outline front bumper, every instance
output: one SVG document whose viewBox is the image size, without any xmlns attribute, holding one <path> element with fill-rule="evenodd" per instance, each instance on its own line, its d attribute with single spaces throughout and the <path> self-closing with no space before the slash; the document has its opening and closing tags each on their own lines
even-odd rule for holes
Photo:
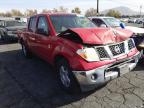
<svg viewBox="0 0 144 108">
<path fill-rule="evenodd" d="M 92 90 L 104 84 L 109 81 L 122 75 L 129 72 L 135 68 L 137 63 L 138 63 L 139 58 L 141 57 L 141 53 L 138 52 L 138 53 L 134 55 L 134 56 L 123 61 L 116 62 L 111 64 L 102 66 L 102 67 L 87 71 L 73 71 L 74 74 L 77 80 L 80 85 L 82 91 L 87 91 Z"/>
</svg>

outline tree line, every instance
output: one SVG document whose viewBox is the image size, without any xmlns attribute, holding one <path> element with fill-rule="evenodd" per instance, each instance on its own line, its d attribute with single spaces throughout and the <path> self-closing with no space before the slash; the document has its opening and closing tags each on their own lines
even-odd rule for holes
<svg viewBox="0 0 144 108">
<path fill-rule="evenodd" d="M 13 10 L 3 13 L 5 12 L 0 12 L 0 16 L 8 17 L 15 16 L 26 16 L 26 17 L 34 15 L 38 13 L 39 12 L 35 9 L 28 9 L 24 12 L 20 12 L 22 11 L 15 9 L 11 9 Z M 67 13 L 68 11 L 68 9 L 63 7 L 64 6 L 62 6 L 58 8 L 54 8 L 50 10 L 51 9 L 44 9 L 39 13 L 45 13 L 50 12 L 48 13 L 55 12 L 62 12 Z M 86 9 L 85 16 L 89 17 L 92 16 L 97 16 L 98 14 L 96 9 L 95 8 L 91 8 L 87 10 Z M 117 18 L 121 17 L 121 13 L 117 11 L 113 10 L 109 10 L 108 13 L 105 14 L 108 16 L 112 16 Z M 75 8 L 71 10 L 71 13 L 74 13 L 81 14 L 81 11 L 79 7 L 75 7 Z M 101 15 L 100 13 L 99 15 Z"/>
</svg>

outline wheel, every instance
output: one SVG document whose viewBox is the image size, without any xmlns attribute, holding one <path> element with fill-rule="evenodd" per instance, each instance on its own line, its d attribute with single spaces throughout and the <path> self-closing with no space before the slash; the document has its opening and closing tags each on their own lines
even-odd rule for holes
<svg viewBox="0 0 144 108">
<path fill-rule="evenodd" d="M 60 86 L 65 90 L 70 93 L 80 93 L 81 89 L 80 91 L 80 87 L 75 77 L 74 76 L 68 63 L 67 60 L 63 59 L 60 59 L 57 63 L 58 78 L 60 83 Z"/>
<path fill-rule="evenodd" d="M 2 35 L 0 33 L 0 40 L 2 40 Z"/>
<path fill-rule="evenodd" d="M 0 40 L 4 40 L 4 34 L 1 30 L 0 33 Z"/>
<path fill-rule="evenodd" d="M 30 58 L 31 57 L 31 53 L 30 52 L 26 46 L 26 44 L 25 46 L 22 42 L 21 47 L 22 45 L 22 51 L 23 55 L 27 58 Z"/>
</svg>

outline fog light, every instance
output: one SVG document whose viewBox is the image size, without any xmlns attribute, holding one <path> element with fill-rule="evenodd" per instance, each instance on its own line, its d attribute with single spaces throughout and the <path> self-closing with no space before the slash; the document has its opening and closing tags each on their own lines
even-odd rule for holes
<svg viewBox="0 0 144 108">
<path fill-rule="evenodd" d="M 92 80 L 96 80 L 97 78 L 97 74 L 93 74 L 91 77 Z"/>
</svg>

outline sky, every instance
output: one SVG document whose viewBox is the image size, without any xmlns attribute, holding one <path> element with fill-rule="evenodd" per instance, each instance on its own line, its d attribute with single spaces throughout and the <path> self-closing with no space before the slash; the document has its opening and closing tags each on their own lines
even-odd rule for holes
<svg viewBox="0 0 144 108">
<path fill-rule="evenodd" d="M 79 7 L 81 10 L 84 15 L 84 13 L 85 11 L 90 8 L 96 8 L 97 4 L 97 0 L 1 0 L 0 3 L 0 12 L 4 12 L 9 11 L 12 9 L 17 9 L 23 12 L 27 9 L 37 9 L 39 13 L 42 9 L 50 9 L 57 8 L 61 6 L 68 8 L 69 13 L 74 7 Z M 112 8 L 120 6 L 125 6 L 135 11 L 140 11 L 140 6 L 142 6 L 142 12 L 144 12 L 144 0 L 99 0 L 99 10 L 101 11 Z"/>
</svg>

